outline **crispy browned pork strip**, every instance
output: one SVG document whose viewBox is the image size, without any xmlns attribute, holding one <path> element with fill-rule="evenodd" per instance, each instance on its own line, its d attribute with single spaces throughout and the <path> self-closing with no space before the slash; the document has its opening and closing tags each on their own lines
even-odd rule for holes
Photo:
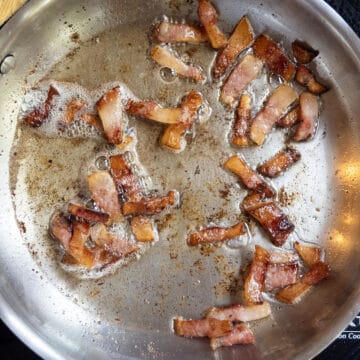
<svg viewBox="0 0 360 360">
<path fill-rule="evenodd" d="M 319 95 L 320 95 L 328 91 L 329 89 L 330 88 L 326 86 L 317 81 L 316 77 L 315 76 L 308 68 L 303 65 L 298 65 L 295 80 L 300 84 L 306 87 L 308 91 L 314 94 Z"/>
<path fill-rule="evenodd" d="M 88 269 L 92 268 L 95 264 L 95 256 L 90 250 L 85 247 L 85 244 L 89 237 L 90 233 L 90 226 L 88 222 L 75 220 L 71 223 L 73 223 L 73 231 L 72 236 L 69 242 L 68 253 L 81 265 Z"/>
<path fill-rule="evenodd" d="M 150 55 L 152 59 L 160 65 L 171 69 L 181 76 L 183 77 L 192 79 L 196 81 L 201 81 L 205 78 L 202 72 L 198 67 L 192 65 L 188 65 L 173 54 L 169 50 L 163 46 L 155 45 L 151 50 Z"/>
<path fill-rule="evenodd" d="M 301 156 L 300 152 L 295 149 L 291 147 L 286 147 L 285 149 L 279 152 L 271 158 L 262 164 L 257 167 L 257 171 L 261 174 L 268 177 L 273 178 L 279 175 L 295 163 L 300 160 Z"/>
<path fill-rule="evenodd" d="M 113 233 L 107 230 L 106 225 L 98 223 L 91 227 L 91 238 L 95 244 L 111 253 L 119 256 L 120 257 L 125 257 L 137 251 L 139 248 L 138 246 L 132 243 L 127 239 L 123 237 L 120 237 Z"/>
<path fill-rule="evenodd" d="M 66 217 L 62 213 L 58 212 L 58 213 L 54 214 L 50 222 L 50 231 L 51 233 L 64 247 L 67 251 L 69 248 L 69 243 L 72 236 L 72 222 Z"/>
<path fill-rule="evenodd" d="M 271 130 L 276 122 L 282 117 L 290 106 L 296 101 L 298 97 L 296 93 L 292 88 L 287 85 L 280 85 L 270 95 L 261 111 L 256 115 L 251 126 L 250 131 L 250 136 L 251 140 L 258 145 L 262 145 L 264 142 L 267 135 Z"/>
<path fill-rule="evenodd" d="M 311 62 L 319 53 L 319 51 L 314 49 L 305 43 L 298 40 L 295 40 L 292 44 L 292 46 L 293 54 L 297 62 L 298 63 L 303 64 L 307 64 Z"/>
<path fill-rule="evenodd" d="M 314 285 L 330 275 L 330 270 L 328 265 L 323 262 L 318 262 L 318 263 L 314 265 L 310 271 L 305 274 L 301 280 L 302 282 L 307 284 L 310 285 Z"/>
<path fill-rule="evenodd" d="M 66 105 L 65 115 L 63 119 L 61 119 L 61 126 L 67 127 L 68 126 L 74 121 L 77 115 L 87 104 L 85 100 L 76 98 L 72 98 L 74 99 L 69 100 L 67 104 Z"/>
<path fill-rule="evenodd" d="M 199 244 L 208 243 L 222 242 L 242 235 L 245 233 L 245 227 L 242 222 L 230 227 L 210 227 L 197 232 L 194 232 L 189 235 L 188 244 L 192 246 L 195 246 Z"/>
<path fill-rule="evenodd" d="M 177 335 L 187 337 L 210 337 L 210 338 L 222 336 L 230 332 L 233 328 L 231 321 L 225 320 L 219 320 L 211 318 L 206 318 L 198 320 L 185 320 L 178 317 L 174 319 L 174 330 Z"/>
<path fill-rule="evenodd" d="M 262 193 L 267 197 L 271 197 L 275 194 L 273 189 L 263 180 L 261 178 L 256 172 L 252 170 L 246 162 L 241 158 L 235 155 L 234 155 L 225 162 L 224 167 L 234 173 L 240 178 L 242 182 L 248 189 L 253 190 L 257 192 Z"/>
<path fill-rule="evenodd" d="M 200 21 L 204 27 L 212 47 L 218 49 L 224 47 L 227 43 L 227 38 L 219 28 L 217 25 L 218 21 L 218 15 L 216 10 L 210 2 L 206 0 L 199 0 L 197 12 L 198 12 L 198 16 Z"/>
<path fill-rule="evenodd" d="M 276 293 L 276 299 L 281 302 L 291 304 L 298 302 L 303 295 L 310 290 L 311 286 L 311 285 L 305 283 L 300 280 L 300 281 L 292 285 L 290 285 L 281 290 Z"/>
<path fill-rule="evenodd" d="M 110 156 L 110 166 L 112 175 L 116 185 L 121 188 L 126 201 L 135 202 L 140 201 L 144 197 L 138 181 L 123 155 Z M 156 236 L 153 222 L 149 219 L 140 215 L 132 218 L 131 221 L 131 229 L 137 241 L 142 242 L 147 242 L 154 241 Z"/>
<path fill-rule="evenodd" d="M 176 195 L 175 191 L 169 191 L 168 194 L 160 197 L 147 198 L 143 198 L 136 202 L 128 202 L 124 203 L 122 208 L 124 216 L 133 215 L 153 215 L 159 213 L 166 208 L 175 205 L 176 201 Z"/>
<path fill-rule="evenodd" d="M 138 101 L 129 100 L 126 105 L 126 113 L 143 118 L 156 121 L 161 123 L 170 124 L 175 124 L 181 121 L 182 113 L 181 108 L 162 108 L 159 104 L 154 101 Z"/>
<path fill-rule="evenodd" d="M 309 246 L 298 243 L 300 242 L 295 242 L 294 246 L 296 250 L 299 254 L 301 258 L 308 267 L 310 268 L 314 267 L 317 263 L 321 262 L 322 253 L 322 249 L 320 247 L 314 246 Z"/>
<path fill-rule="evenodd" d="M 186 132 L 190 131 L 198 115 L 198 111 L 203 103 L 203 99 L 200 93 L 199 93 L 194 90 L 192 90 L 184 99 L 181 105 L 181 118 L 178 124 L 171 125 L 167 127 L 160 141 L 161 146 L 169 149 L 175 151 L 181 151 L 183 146 L 185 145 L 184 138 Z"/>
<path fill-rule="evenodd" d="M 263 302 L 262 304 L 250 305 L 246 306 L 238 304 L 220 308 L 213 307 L 207 310 L 206 315 L 207 318 L 215 318 L 219 320 L 229 320 L 233 322 L 246 322 L 261 319 L 266 317 L 271 314 L 271 308 L 269 302 Z"/>
<path fill-rule="evenodd" d="M 241 60 L 235 67 L 230 74 L 221 90 L 220 98 L 222 102 L 232 107 L 235 105 L 237 100 L 242 92 L 247 88 L 250 83 L 258 77 L 261 72 L 263 65 L 262 61 L 253 55 L 249 54 L 244 56 Z"/>
<path fill-rule="evenodd" d="M 264 199 L 261 194 L 255 192 L 250 194 L 243 200 L 242 205 L 245 212 L 255 218 L 269 236 L 275 246 L 282 246 L 285 242 L 290 233 L 294 230 L 294 226 L 287 216 L 275 203 L 272 199 Z"/>
<path fill-rule="evenodd" d="M 113 234 L 107 232 L 105 225 L 100 223 L 95 224 L 91 229 L 88 222 L 73 220 L 72 224 L 73 228 L 72 236 L 68 244 L 67 252 L 62 259 L 62 263 L 64 264 L 73 266 L 78 265 L 84 266 L 86 269 L 90 269 L 96 266 L 105 266 L 117 261 L 120 257 L 125 256 L 137 250 L 137 246 L 129 243 L 125 240 L 117 237 Z M 95 242 L 95 246 L 89 248 L 85 245 L 88 240 L 91 233 L 91 239 Z"/>
<path fill-rule="evenodd" d="M 104 132 L 105 137 L 110 143 L 117 144 L 122 142 L 123 128 L 122 130 L 124 118 L 122 100 L 120 87 L 115 87 L 107 92 L 100 98 L 96 104 L 99 116 L 101 120 Z"/>
<path fill-rule="evenodd" d="M 296 106 L 295 108 L 290 111 L 284 116 L 276 122 L 276 125 L 279 127 L 286 128 L 290 127 L 294 125 L 298 122 L 298 118 L 299 106 Z"/>
<path fill-rule="evenodd" d="M 24 117 L 24 121 L 33 127 L 39 127 L 45 120 L 48 116 L 53 104 L 54 97 L 59 95 L 59 93 L 56 89 L 56 88 L 51 85 L 50 84 L 47 97 L 44 103 L 40 105 L 36 108 L 30 112 Z"/>
<path fill-rule="evenodd" d="M 319 105 L 318 98 L 314 95 L 305 91 L 304 93 L 300 94 L 299 101 L 299 123 L 296 128 L 295 132 L 291 138 L 295 141 L 303 141 L 307 140 L 312 137 L 315 133 L 317 124 L 317 120 L 319 116 Z"/>
<path fill-rule="evenodd" d="M 299 263 L 271 264 L 270 262 L 267 268 L 265 280 L 264 285 L 264 291 L 271 291 L 278 288 L 283 288 L 286 286 L 293 284 L 297 282 L 299 277 Z"/>
<path fill-rule="evenodd" d="M 212 69 L 212 74 L 215 79 L 220 78 L 232 64 L 236 59 L 240 53 L 246 49 L 251 46 L 254 40 L 254 33 L 250 21 L 245 15 L 239 22 L 236 26 L 232 34 L 229 39 L 227 44 L 217 55 L 214 65 Z"/>
<path fill-rule="evenodd" d="M 238 344 L 251 344 L 255 343 L 255 338 L 253 333 L 250 329 L 247 324 L 236 324 L 234 328 L 230 333 L 220 337 L 215 338 L 211 338 L 210 345 L 212 350 L 215 350 L 221 347 L 229 347 Z"/>
<path fill-rule="evenodd" d="M 143 196 L 138 180 L 134 174 L 132 169 L 125 159 L 124 155 L 113 155 L 115 156 L 110 156 L 109 161 L 111 174 L 116 185 L 122 192 L 127 202 L 128 201 L 139 201 Z"/>
<path fill-rule="evenodd" d="M 155 240 L 156 236 L 153 222 L 149 219 L 146 217 L 139 215 L 140 216 L 136 216 L 131 219 L 131 229 L 135 237 L 138 242 L 150 242 Z"/>
<path fill-rule="evenodd" d="M 187 131 L 191 128 L 192 123 L 187 124 L 185 123 L 181 123 L 173 125 L 172 125 L 165 129 L 164 133 L 160 141 L 160 144 L 164 147 L 174 151 L 177 152 L 181 151 L 185 146 L 185 141 L 184 136 Z"/>
<path fill-rule="evenodd" d="M 189 43 L 200 43 L 208 41 L 207 35 L 203 28 L 201 28 L 188 24 L 180 24 L 168 22 L 161 22 L 155 29 L 153 35 L 154 40 L 159 42 L 172 43 L 182 42 Z"/>
<path fill-rule="evenodd" d="M 95 209 L 90 209 L 83 205 L 70 203 L 68 205 L 68 212 L 72 215 L 83 219 L 92 222 L 97 222 L 106 223 L 108 222 L 110 218 L 109 214 L 99 211 L 93 210 Z"/>
<path fill-rule="evenodd" d="M 113 179 L 109 172 L 105 170 L 101 170 L 89 175 L 87 179 L 88 187 L 91 197 L 96 203 L 100 210 L 110 215 L 110 221 L 118 221 L 121 217 L 121 210 L 118 193 Z"/>
<path fill-rule="evenodd" d="M 262 292 L 263 290 L 266 273 L 270 255 L 268 251 L 261 247 L 262 246 L 255 245 L 255 252 L 253 260 L 248 270 L 244 285 L 244 296 L 246 304 L 249 305 L 258 304 L 263 302 Z"/>
<path fill-rule="evenodd" d="M 249 94 L 242 94 L 240 98 L 238 106 L 236 110 L 234 123 L 233 127 L 232 144 L 236 146 L 245 147 L 249 146 L 250 142 L 248 136 L 251 117 L 251 109 L 252 99 Z"/>
<path fill-rule="evenodd" d="M 313 266 L 301 279 L 300 281 L 281 290 L 276 294 L 276 299 L 282 302 L 286 303 L 293 304 L 299 301 L 302 296 L 311 288 L 311 286 L 316 284 L 329 276 L 330 272 L 329 268 L 324 262 L 319 262 Z"/>
<path fill-rule="evenodd" d="M 262 33 L 255 41 L 253 47 L 254 52 L 256 56 L 257 56 L 267 64 L 270 70 L 278 74 L 284 78 L 288 82 L 294 77 L 295 73 L 295 66 L 288 58 L 279 47 L 274 40 L 273 40 L 268 36 Z"/>
</svg>

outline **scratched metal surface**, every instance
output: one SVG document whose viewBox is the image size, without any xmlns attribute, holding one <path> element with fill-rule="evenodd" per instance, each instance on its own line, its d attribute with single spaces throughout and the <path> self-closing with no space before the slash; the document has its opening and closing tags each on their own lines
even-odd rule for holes
<svg viewBox="0 0 360 360">
<path fill-rule="evenodd" d="M 211 353 L 207 341 L 182 339 L 171 334 L 171 318 L 175 315 L 196 318 L 209 306 L 241 301 L 241 271 L 248 262 L 255 242 L 271 248 L 270 243 L 256 226 L 251 226 L 252 236 L 247 245 L 234 249 L 225 246 L 201 250 L 188 248 L 185 239 L 188 231 L 202 225 L 232 223 L 241 218 L 239 203 L 246 193 L 220 165 L 231 154 L 236 152 L 227 141 L 232 116 L 217 100 L 217 85 L 197 86 L 179 79 L 167 84 L 161 80 L 158 69 L 146 57 L 149 27 L 155 18 L 165 14 L 177 20 L 196 18 L 194 2 L 154 1 L 145 8 L 140 1 L 104 2 L 48 2 L 32 1 L 13 20 L 24 20 L 9 36 L 10 23 L 2 30 L 9 38 L 1 52 L 14 54 L 17 61 L 16 70 L 0 78 L 1 151 L 1 169 L 4 179 L 0 189 L 4 207 L 1 216 L 1 237 L 0 252 L 2 317 L 32 348 L 45 357 L 64 358 L 118 358 L 195 359 L 199 358 L 232 359 L 243 357 L 253 359 L 310 358 L 325 346 L 346 326 L 358 310 L 359 250 L 355 242 L 359 226 L 358 212 L 359 134 L 357 90 L 359 85 L 358 41 L 351 50 L 354 39 L 341 22 L 320 3 L 297 1 L 271 2 L 229 1 L 218 3 L 221 14 L 221 25 L 229 33 L 242 14 L 248 14 L 256 32 L 266 31 L 288 48 L 295 37 L 308 41 L 322 53 L 315 63 L 316 71 L 331 85 L 332 90 L 323 96 L 323 109 L 316 137 L 311 142 L 295 145 L 302 152 L 302 161 L 273 184 L 279 191 L 279 202 L 295 224 L 297 231 L 289 238 L 288 247 L 298 238 L 324 245 L 333 276 L 314 290 L 299 304 L 293 307 L 274 304 L 272 317 L 256 323 L 252 327 L 258 340 L 256 346 L 236 347 Z M 184 93 L 195 87 L 203 93 L 213 111 L 209 121 L 197 126 L 195 139 L 190 139 L 186 150 L 180 155 L 170 154 L 158 148 L 157 142 L 162 130 L 160 126 L 130 118 L 130 125 L 136 127 L 139 138 L 138 155 L 160 193 L 175 187 L 182 195 L 182 206 L 158 221 L 160 241 L 148 250 L 141 259 L 100 280 L 79 280 L 67 274 L 57 266 L 55 249 L 47 234 L 49 217 L 55 207 L 72 198 L 79 190 L 79 167 L 96 159 L 99 139 L 70 140 L 61 138 L 51 138 L 16 124 L 23 93 L 43 77 L 76 83 L 93 90 L 104 83 L 118 81 L 125 83 L 139 98 L 152 98 L 168 105 L 176 105 Z M 252 166 L 277 152 L 282 146 L 286 134 L 275 131 L 262 148 L 241 151 Z M 190 51 L 194 62 L 207 69 L 215 53 L 206 46 L 176 47 L 180 53 Z M 269 88 L 265 74 L 254 89 L 259 107 Z"/>
</svg>

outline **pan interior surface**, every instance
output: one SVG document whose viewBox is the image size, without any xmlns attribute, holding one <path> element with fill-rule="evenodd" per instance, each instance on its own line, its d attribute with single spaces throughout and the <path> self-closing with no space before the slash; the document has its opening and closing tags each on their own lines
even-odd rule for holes
<svg viewBox="0 0 360 360">
<path fill-rule="evenodd" d="M 242 271 L 250 259 L 254 243 L 273 248 L 257 226 L 250 226 L 251 235 L 246 245 L 236 247 L 188 248 L 186 234 L 200 226 L 213 224 L 230 225 L 243 219 L 238 206 L 246 192 L 232 175 L 223 170 L 222 165 L 231 154 L 241 153 L 253 167 L 276 153 L 283 147 L 285 136 L 281 131 L 273 132 L 270 139 L 259 149 L 251 148 L 239 151 L 229 146 L 228 136 L 233 115 L 218 102 L 218 84 L 197 85 L 177 78 L 169 83 L 162 79 L 158 68 L 148 58 L 149 30 L 154 21 L 165 15 L 175 21 L 196 21 L 196 1 L 190 1 L 111 1 L 60 1 L 31 1 L 2 30 L 9 41 L 0 45 L 1 55 L 14 54 L 17 66 L 10 74 L 0 76 L 1 166 L 3 181 L 0 189 L 4 207 L 1 216 L 0 268 L 2 317 L 39 355 L 52 358 L 191 359 L 310 359 L 330 342 L 347 324 L 359 309 L 360 250 L 356 243 L 359 230 L 359 206 L 360 142 L 358 90 L 360 86 L 359 46 L 353 50 L 347 43 L 346 30 L 337 31 L 343 24 L 326 15 L 329 9 L 306 1 L 215 1 L 220 12 L 220 26 L 229 34 L 240 18 L 247 13 L 257 35 L 264 31 L 278 41 L 289 51 L 291 42 L 296 39 L 305 40 L 321 52 L 313 67 L 332 89 L 322 97 L 322 111 L 316 137 L 309 142 L 296 144 L 302 155 L 302 161 L 272 184 L 278 189 L 280 203 L 296 226 L 296 232 L 290 236 L 288 248 L 299 238 L 323 246 L 333 275 L 313 290 L 296 306 L 287 306 L 273 302 L 271 317 L 251 324 L 258 342 L 250 346 L 237 346 L 212 352 L 207 341 L 183 339 L 174 335 L 171 326 L 173 316 L 200 318 L 207 307 L 241 302 Z M 140 99 L 154 99 L 167 106 L 176 106 L 188 91 L 197 88 L 204 96 L 213 112 L 208 121 L 197 125 L 195 138 L 189 139 L 183 154 L 172 154 L 159 148 L 158 141 L 164 127 L 145 121 L 130 119 L 129 125 L 137 130 L 139 159 L 152 177 L 153 187 L 161 194 L 176 188 L 181 194 L 182 207 L 157 218 L 160 238 L 140 259 L 100 279 L 80 279 L 66 273 L 57 265 L 55 244 L 48 235 L 48 224 L 52 213 L 74 197 L 82 186 L 80 178 L 86 169 L 92 169 L 96 160 L 106 146 L 100 138 L 70 138 L 50 136 L 17 123 L 24 93 L 43 79 L 74 83 L 92 91 L 107 83 L 123 83 Z M 189 53 L 193 62 L 208 70 L 216 53 L 206 45 L 176 45 L 179 54 Z M 267 90 L 258 84 L 256 111 L 267 94 Z"/>
</svg>

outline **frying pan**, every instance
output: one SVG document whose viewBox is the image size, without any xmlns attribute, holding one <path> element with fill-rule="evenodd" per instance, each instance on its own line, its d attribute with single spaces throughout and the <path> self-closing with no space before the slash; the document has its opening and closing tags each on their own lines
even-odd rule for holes
<svg viewBox="0 0 360 360">
<path fill-rule="evenodd" d="M 192 1 L 78 1 L 32 1 L 27 3 L 0 31 L 0 60 L 12 54 L 2 65 L 2 71 L 7 73 L 0 76 L 0 154 L 2 210 L 0 214 L 0 317 L 22 340 L 42 357 L 52 359 L 112 358 L 125 359 L 310 359 L 326 347 L 360 310 L 360 278 L 359 215 L 360 132 L 358 91 L 360 87 L 360 47 L 358 38 L 335 12 L 323 2 L 306 0 L 264 1 L 214 1 L 220 10 L 221 27 L 229 33 L 242 14 L 248 14 L 257 34 L 264 31 L 288 48 L 293 39 L 305 40 L 321 52 L 314 66 L 318 75 L 332 87 L 323 97 L 319 128 L 313 141 L 295 145 L 302 152 L 302 162 L 273 183 L 282 195 L 282 206 L 297 226 L 289 242 L 299 239 L 319 244 L 326 249 L 326 258 L 332 269 L 332 276 L 314 289 L 296 307 L 273 303 L 271 317 L 252 324 L 257 341 L 255 345 L 210 351 L 207 341 L 183 339 L 172 334 L 170 321 L 175 314 L 198 319 L 207 307 L 240 301 L 241 271 L 248 262 L 254 242 L 272 248 L 260 229 L 254 228 L 247 244 L 233 247 L 224 246 L 205 252 L 187 247 L 185 239 L 187 230 L 206 224 L 228 224 L 241 218 L 238 206 L 245 193 L 232 176 L 221 169 L 221 162 L 237 150 L 230 148 L 225 134 L 229 132 L 231 116 L 218 102 L 216 85 L 198 86 L 179 79 L 164 83 L 159 74 L 159 69 L 147 59 L 148 31 L 154 20 L 165 14 L 175 20 L 196 20 L 196 4 Z M 79 192 L 79 169 L 92 165 L 102 145 L 99 139 L 68 139 L 48 136 L 19 125 L 18 118 L 25 92 L 43 78 L 77 83 L 89 89 L 95 89 L 102 84 L 120 81 L 128 85 L 138 97 L 156 99 L 165 105 L 176 105 L 183 94 L 194 87 L 202 91 L 212 109 L 212 115 L 206 123 L 198 125 L 196 136 L 181 155 L 170 154 L 158 148 L 157 141 L 162 127 L 130 118 L 130 125 L 136 128 L 139 140 L 137 154 L 153 179 L 153 188 L 161 192 L 174 187 L 182 193 L 182 207 L 164 218 L 157 218 L 161 239 L 138 260 L 101 279 L 80 279 L 66 273 L 57 265 L 55 243 L 48 237 L 47 228 L 51 213 Z M 262 149 L 242 151 L 253 167 L 283 147 L 285 134 L 275 131 Z M 197 47 L 177 46 L 179 53 L 190 51 L 194 62 L 207 69 L 215 53 L 205 45 Z M 266 94 L 259 95 L 258 109 Z"/>
</svg>

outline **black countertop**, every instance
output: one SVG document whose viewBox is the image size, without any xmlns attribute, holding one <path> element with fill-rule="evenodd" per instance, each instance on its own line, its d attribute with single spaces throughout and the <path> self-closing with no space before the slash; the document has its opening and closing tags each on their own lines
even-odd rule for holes
<svg viewBox="0 0 360 360">
<path fill-rule="evenodd" d="M 316 360 L 355 360 L 360 359 L 360 313 L 343 333 L 325 350 L 314 359 Z M 12 334 L 10 330 L 0 321 L 0 351 L 2 360 L 18 360 L 22 359 L 33 360 L 39 360 L 40 358 L 35 354 L 25 345 Z M 326 0 L 347 22 L 360 37 L 360 0 Z"/>
</svg>

